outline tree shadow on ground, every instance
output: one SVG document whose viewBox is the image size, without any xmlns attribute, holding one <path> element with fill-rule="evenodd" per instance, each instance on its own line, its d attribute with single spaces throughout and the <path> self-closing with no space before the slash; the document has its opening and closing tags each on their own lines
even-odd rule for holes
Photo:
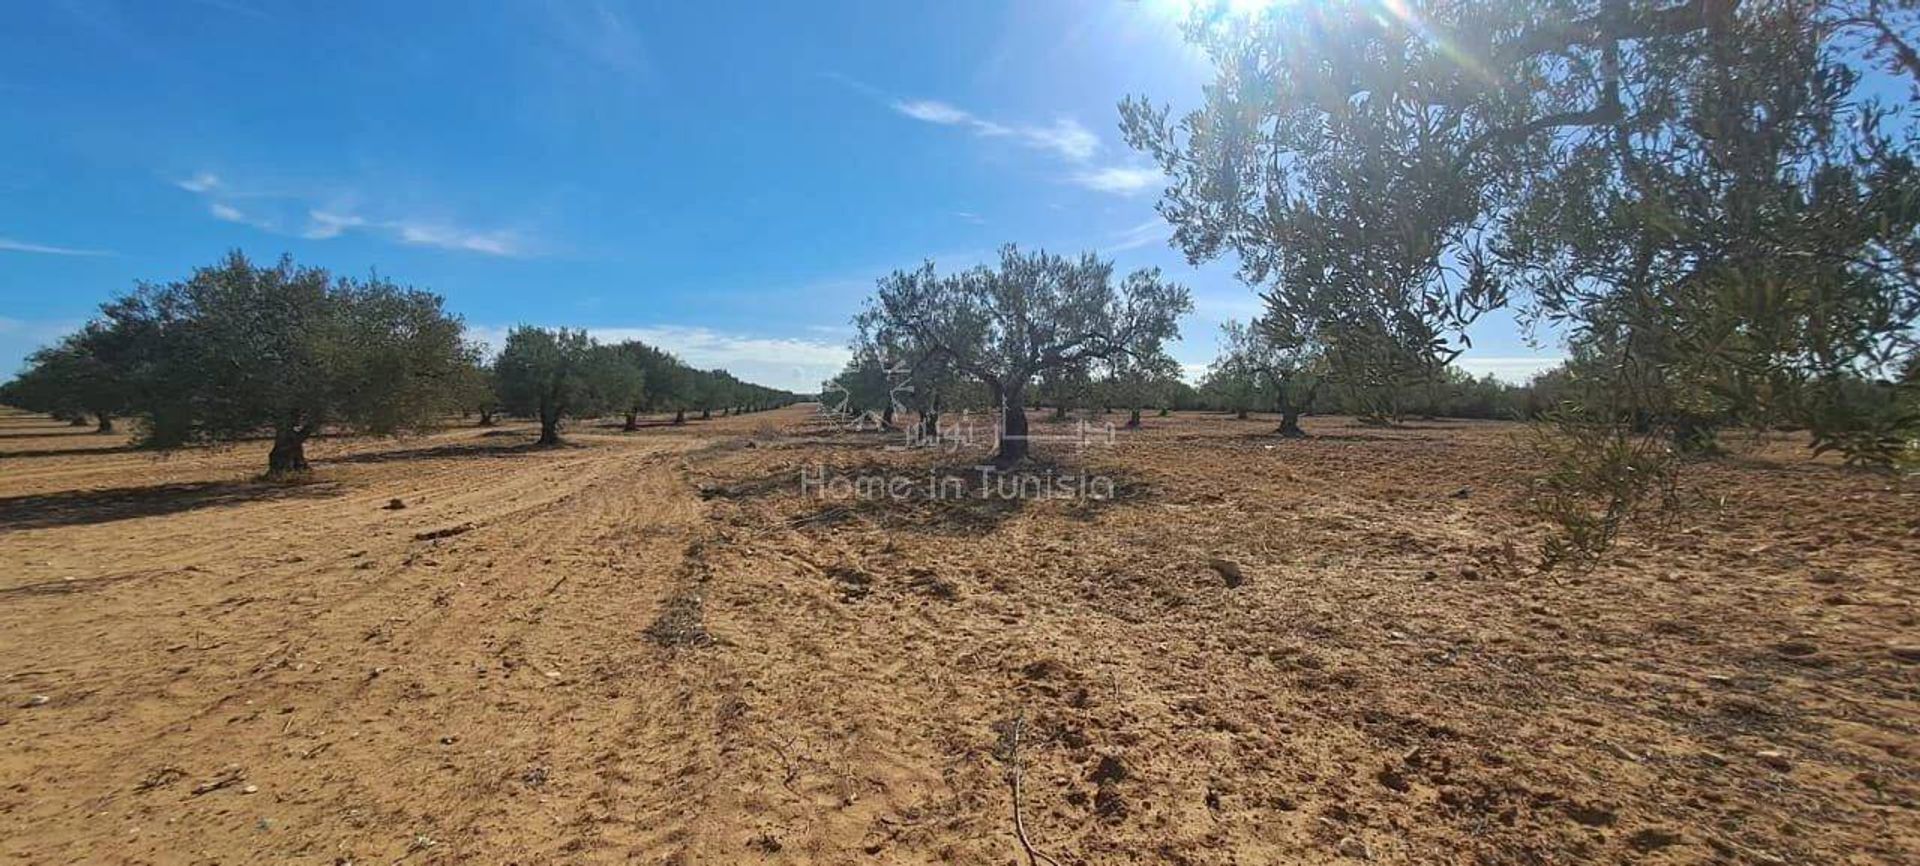
<svg viewBox="0 0 1920 866">
<path fill-rule="evenodd" d="M 1471 426 L 1476 423 L 1493 423 L 1495 419 L 1442 418 L 1433 418 L 1399 422 L 1387 422 L 1372 424 L 1357 421 L 1344 425 L 1353 428 L 1379 429 L 1393 431 L 1457 431 Z"/>
<path fill-rule="evenodd" d="M 624 421 L 616 420 L 601 421 L 585 425 L 599 431 L 632 432 L 655 428 L 686 428 L 703 423 L 699 418 L 689 418 L 682 422 L 675 422 L 671 420 L 638 420 L 631 431 L 627 429 Z"/>
<path fill-rule="evenodd" d="M 425 448 L 401 448 L 387 451 L 369 452 L 315 460 L 316 463 L 335 464 L 376 464 L 417 460 L 477 458 L 503 458 L 523 455 L 539 451 L 546 451 L 579 446 L 563 443 L 557 446 L 543 446 L 530 436 L 523 441 L 509 443 L 491 442 L 454 443 Z"/>
<path fill-rule="evenodd" d="M 1435 437 L 1422 436 L 1418 435 L 1398 436 L 1383 435 L 1370 433 L 1312 433 L 1309 438 L 1315 440 L 1333 442 L 1394 442 L 1405 443 L 1423 441 L 1435 441 Z M 1406 428 L 1381 428 L 1385 429 L 1408 429 Z"/>
<path fill-rule="evenodd" d="M 0 439 L 29 438 L 42 438 L 80 436 L 113 436 L 113 433 L 99 433 L 90 425 L 84 428 L 72 428 L 64 426 L 55 427 L 51 426 L 35 428 L 29 428 L 29 432 L 19 432 L 12 430 L 0 432 Z"/>
<path fill-rule="evenodd" d="M 816 449 L 843 451 L 861 450 L 870 452 L 876 444 L 871 440 L 856 440 L 833 437 L 801 436 L 782 435 L 778 438 L 757 442 L 756 447 L 772 451 L 790 451 Z"/>
<path fill-rule="evenodd" d="M 1281 433 L 1274 427 L 1264 427 L 1257 430 L 1246 430 L 1188 433 L 1176 433 L 1163 440 L 1180 443 L 1261 443 L 1270 444 L 1307 443 L 1318 441 L 1414 441 L 1425 437 L 1405 436 L 1401 437 L 1385 436 L 1376 434 L 1309 432 L 1304 435 L 1292 436 Z"/>
<path fill-rule="evenodd" d="M 1317 439 L 1337 438 L 1339 434 L 1312 433 L 1296 436 L 1290 436 L 1282 433 L 1276 428 L 1264 428 L 1258 431 L 1236 432 L 1225 434 L 1219 438 L 1232 441 L 1241 441 L 1275 443 L 1292 442 L 1307 442 Z"/>
<path fill-rule="evenodd" d="M 230 506 L 256 502 L 327 497 L 340 494 L 338 486 L 322 483 L 289 485 L 254 481 L 210 481 L 39 494 L 0 498 L 0 532 L 17 530 L 86 525 L 171 514 L 205 508 Z"/>
<path fill-rule="evenodd" d="M 0 452 L 0 462 L 10 459 L 19 458 L 122 454 L 146 450 L 132 445 L 122 445 L 96 448 L 79 447 L 71 448 L 38 449 Z"/>
</svg>

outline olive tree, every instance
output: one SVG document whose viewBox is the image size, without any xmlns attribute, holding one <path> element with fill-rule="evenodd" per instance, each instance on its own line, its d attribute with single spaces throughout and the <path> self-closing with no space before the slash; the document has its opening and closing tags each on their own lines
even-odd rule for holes
<svg viewBox="0 0 1920 866">
<path fill-rule="evenodd" d="M 921 346 L 926 356 L 942 358 L 961 374 L 984 385 L 1002 416 L 995 460 L 1004 465 L 1023 460 L 1029 452 L 1025 412 L 1030 384 L 1048 371 L 1109 360 L 1124 354 L 1143 359 L 1178 334 L 1178 319 L 1193 308 L 1186 288 L 1164 280 L 1156 268 L 1137 270 L 1115 284 L 1112 264 L 1088 253 L 1074 260 L 1040 251 L 1027 253 L 1011 245 L 1002 248 L 998 267 L 981 266 L 945 276 L 937 274 L 931 261 L 915 271 L 899 271 L 881 280 L 865 314 L 872 322 Z"/>
<path fill-rule="evenodd" d="M 1091 404 L 1094 396 L 1092 374 L 1086 363 L 1042 371 L 1037 377 L 1034 390 L 1033 403 L 1036 408 L 1051 407 L 1050 419 L 1057 422 L 1066 420 L 1069 411 Z"/>
<path fill-rule="evenodd" d="M 697 379 L 695 371 L 669 356 L 671 362 L 649 369 L 648 380 L 651 394 L 650 405 L 657 410 L 672 409 L 674 413 L 673 424 L 684 424 L 686 411 L 696 400 Z"/>
<path fill-rule="evenodd" d="M 1142 408 L 1152 402 L 1163 401 L 1170 382 L 1178 380 L 1181 365 L 1160 347 L 1155 346 L 1138 353 L 1118 353 L 1104 360 L 1106 400 L 1124 406 L 1128 411 L 1127 429 L 1140 428 Z"/>
<path fill-rule="evenodd" d="M 560 444 L 559 426 L 563 417 L 581 417 L 598 411 L 601 400 L 596 388 L 596 375 L 604 361 L 598 345 L 582 330 L 519 326 L 510 331 L 495 367 L 503 407 L 512 414 L 536 416 L 540 424 L 539 445 Z"/>
<path fill-rule="evenodd" d="M 1178 118 L 1140 98 L 1121 105 L 1128 141 L 1154 156 L 1171 180 L 1160 206 L 1190 259 L 1236 253 L 1245 279 L 1263 288 L 1271 315 L 1304 315 L 1321 339 L 1328 370 L 1361 393 L 1401 394 L 1400 385 L 1437 375 L 1465 345 L 1465 325 L 1515 296 L 1531 316 L 1552 321 L 1606 356 L 1598 404 L 1561 413 L 1572 436 L 1627 459 L 1589 462 L 1573 476 L 1591 479 L 1612 513 L 1666 474 L 1671 450 L 1711 447 L 1714 424 L 1795 422 L 1813 429 L 1815 446 L 1884 465 L 1920 425 L 1910 414 L 1853 412 L 1844 394 L 1863 377 L 1910 389 L 1920 311 L 1919 118 L 1908 103 L 1883 104 L 1887 84 L 1914 93 L 1909 2 L 1745 3 L 1723 0 L 1410 0 L 1388 16 L 1357 0 L 1329 0 L 1308 17 L 1274 9 L 1254 16 L 1196 14 L 1189 30 L 1218 70 L 1200 108 Z M 1643 445 L 1624 441 L 1640 434 L 1665 440 Z"/>
<path fill-rule="evenodd" d="M 458 370 L 450 386 L 450 398 L 453 404 L 459 408 L 463 416 L 470 412 L 478 415 L 478 425 L 484 427 L 493 426 L 499 406 L 498 388 L 492 363 L 483 361 L 476 350 L 471 361 Z"/>
<path fill-rule="evenodd" d="M 737 392 L 741 383 L 726 370 L 717 368 L 705 371 L 694 371 L 694 402 L 701 411 L 702 420 L 710 419 L 715 408 L 724 408 L 733 404 Z"/>
<path fill-rule="evenodd" d="M 1357 390 L 1384 394 L 1434 376 L 1467 346 L 1466 328 L 1504 300 L 1503 287 L 1489 271 L 1484 230 L 1486 202 L 1504 187 L 1501 170 L 1478 161 L 1459 162 L 1430 142 L 1471 136 L 1454 112 L 1428 103 L 1436 89 L 1477 84 L 1439 46 L 1423 43 L 1419 32 L 1383 17 L 1372 4 L 1334 0 L 1308 15 L 1278 9 L 1249 17 L 1196 12 L 1190 37 L 1207 51 L 1219 71 L 1200 108 L 1179 118 L 1141 98 L 1121 104 L 1123 131 L 1131 144 L 1156 159 L 1169 179 L 1159 209 L 1174 227 L 1173 241 L 1194 263 L 1234 254 L 1243 280 L 1261 289 L 1270 311 L 1302 315 L 1329 349 L 1346 356 L 1346 375 Z M 1423 74 L 1443 78 L 1440 83 L 1409 83 Z M 1372 414 L 1393 415 L 1391 405 Z"/>
<path fill-rule="evenodd" d="M 633 431 L 638 429 L 638 416 L 646 404 L 648 389 L 645 360 L 632 347 L 642 345 L 635 342 L 596 347 L 590 379 L 600 405 L 607 410 L 620 413 L 623 417 L 622 430 Z"/>
<path fill-rule="evenodd" d="M 198 269 L 186 280 L 160 285 L 150 284 L 103 306 L 103 319 L 94 325 L 104 342 L 115 346 L 114 374 L 137 393 L 130 407 L 141 418 L 143 443 L 164 448 L 197 441 L 230 441 L 270 431 L 269 476 L 306 471 L 305 442 L 325 428 L 387 434 L 430 427 L 451 405 L 452 383 L 473 356 L 459 318 L 445 312 L 438 295 L 400 286 L 377 275 L 364 279 L 335 278 L 323 269 L 296 266 L 288 257 L 271 266 L 256 265 L 236 250 L 216 266 Z"/>
<path fill-rule="evenodd" d="M 50 348 L 37 351 L 28 358 L 28 366 L 19 374 L 0 387 L 0 403 L 29 411 L 46 413 L 56 420 L 65 421 L 74 426 L 85 426 L 86 414 L 71 384 L 72 374 L 71 356 L 55 352 Z"/>
<path fill-rule="evenodd" d="M 834 408 L 863 421 L 871 417 L 882 430 L 894 430 L 893 367 L 881 348 L 869 342 L 856 342 L 853 355 L 833 379 L 822 384 L 826 397 L 835 404 Z"/>
<path fill-rule="evenodd" d="M 80 332 L 64 338 L 56 345 L 40 349 L 28 357 L 28 367 L 10 385 L 8 400 L 21 408 L 48 413 L 55 416 L 77 419 L 90 414 L 95 420 L 97 433 L 114 432 L 114 418 L 128 413 L 136 395 L 131 381 L 121 376 L 111 363 L 98 349 L 106 336 L 105 329 L 97 323 L 91 323 Z"/>
<path fill-rule="evenodd" d="M 855 317 L 854 359 L 848 370 L 860 390 L 877 386 L 883 390 L 883 426 L 892 426 L 895 403 L 917 414 L 918 420 L 917 440 L 931 444 L 940 438 L 939 420 L 941 413 L 963 401 L 961 378 L 952 358 L 909 332 L 893 328 L 871 308 Z M 854 369 L 855 364 L 871 365 Z"/>
<path fill-rule="evenodd" d="M 1210 376 L 1215 378 L 1223 391 L 1236 401 L 1239 414 L 1245 418 L 1245 408 L 1258 398 L 1269 401 L 1281 420 L 1275 433 L 1295 439 L 1307 435 L 1299 425 L 1299 416 L 1312 406 L 1326 378 L 1323 369 L 1324 360 L 1310 331 L 1286 328 L 1269 316 L 1246 326 L 1234 320 L 1223 324 L 1220 354 L 1210 369 Z"/>
<path fill-rule="evenodd" d="M 629 392 L 629 399 L 612 407 L 625 415 L 624 429 L 637 429 L 639 413 L 655 412 L 677 407 L 684 409 L 691 371 L 677 358 L 670 353 L 637 340 L 626 340 L 612 347 L 639 369 L 641 385 L 636 392 Z"/>
</svg>

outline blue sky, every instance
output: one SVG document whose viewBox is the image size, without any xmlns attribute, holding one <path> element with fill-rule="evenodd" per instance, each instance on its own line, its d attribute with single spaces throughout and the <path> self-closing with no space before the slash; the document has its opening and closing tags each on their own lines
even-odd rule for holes
<svg viewBox="0 0 1920 866">
<path fill-rule="evenodd" d="M 609 339 L 633 335 L 765 384 L 808 391 L 840 365 L 852 317 L 877 277 L 932 257 L 943 270 L 984 261 L 1005 241 L 1059 251 L 1100 250 L 1126 269 L 1156 264 L 1192 289 L 1197 307 L 1174 354 L 1197 373 L 1213 356 L 1219 322 L 1258 313 L 1258 299 L 1221 263 L 1194 269 L 1164 243 L 1168 232 L 1153 211 L 1158 177 L 1118 137 L 1116 101 L 1132 92 L 1180 106 L 1196 101 L 1210 70 L 1179 35 L 1174 0 L 1013 3 L 629 3 L 610 0 L 364 3 L 257 0 L 53 0 L 9 5 L 0 39 L 0 373 L 139 280 L 170 281 L 236 247 L 263 259 L 282 254 L 343 273 L 380 273 L 442 294 L 482 337 L 519 323 L 584 326 Z M 1547 364 L 1555 348 L 1531 349 L 1504 312 L 1477 328 L 1464 367 L 1517 379 Z"/>
</svg>

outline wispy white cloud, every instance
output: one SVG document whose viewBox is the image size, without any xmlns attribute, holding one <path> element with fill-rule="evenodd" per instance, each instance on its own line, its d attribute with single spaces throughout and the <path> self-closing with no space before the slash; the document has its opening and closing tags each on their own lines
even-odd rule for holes
<svg viewBox="0 0 1920 866">
<path fill-rule="evenodd" d="M 606 0 L 569 0 L 548 4 L 548 30 L 564 50 L 566 62 L 584 61 L 610 72 L 632 79 L 645 79 L 653 76 L 650 55 L 640 30 L 617 5 Z"/>
<path fill-rule="evenodd" d="M 1100 146 L 1099 138 L 1072 118 L 1061 118 L 1050 126 L 1016 128 L 1015 133 L 1032 145 L 1052 150 L 1069 159 L 1083 161 L 1093 156 Z"/>
<path fill-rule="evenodd" d="M 247 212 L 234 205 L 216 200 L 209 203 L 208 210 L 213 217 L 220 220 L 247 226 L 267 232 L 280 232 L 279 223 L 271 218 L 263 218 Z"/>
<path fill-rule="evenodd" d="M 1101 248 L 1100 252 L 1105 255 L 1131 250 L 1164 242 L 1169 236 L 1168 227 L 1162 219 L 1156 217 L 1130 228 L 1116 235 L 1113 241 Z"/>
<path fill-rule="evenodd" d="M 669 351 L 691 366 L 701 369 L 724 369 L 745 381 L 798 392 L 817 391 L 821 382 L 837 374 L 852 355 L 845 343 L 794 337 L 744 335 L 695 326 L 652 325 L 588 327 L 587 332 L 602 343 L 635 340 Z M 490 353 L 503 348 L 510 326 L 471 326 L 468 335 L 487 346 Z"/>
<path fill-rule="evenodd" d="M 65 256 L 78 256 L 89 257 L 114 255 L 110 251 L 74 248 L 28 242 L 4 237 L 0 237 L 0 251 Z"/>
<path fill-rule="evenodd" d="M 1012 124 L 985 117 L 947 102 L 929 99 L 890 99 L 887 104 L 899 114 L 922 122 L 965 129 L 982 138 L 1009 138 L 1036 149 L 1046 151 L 1072 163 L 1085 164 L 1101 150 L 1101 140 L 1075 119 L 1063 117 L 1048 125 Z M 1155 169 L 1119 165 L 1086 168 L 1068 175 L 1067 182 L 1095 191 L 1121 195 L 1132 195 L 1151 188 L 1161 181 L 1162 175 Z M 879 93 L 873 87 L 833 74 L 834 79 L 871 96 Z"/>
<path fill-rule="evenodd" d="M 301 236 L 315 240 L 322 240 L 337 237 L 349 229 L 360 228 L 366 226 L 366 220 L 358 216 L 315 209 L 308 212 L 308 225 Z"/>
<path fill-rule="evenodd" d="M 1005 127 L 977 118 L 970 113 L 947 103 L 934 100 L 897 100 L 892 103 L 893 108 L 900 113 L 912 118 L 931 123 L 947 125 L 968 125 L 985 134 L 1005 134 Z"/>
<path fill-rule="evenodd" d="M 347 205 L 356 197 L 342 194 L 310 197 L 288 193 L 237 187 L 210 172 L 200 172 L 188 178 L 174 181 L 174 185 L 201 197 L 214 218 L 277 234 L 289 234 L 311 240 L 330 240 L 354 231 L 372 234 L 402 244 L 505 257 L 527 256 L 536 253 L 536 246 L 517 231 L 505 229 L 477 229 L 444 218 L 366 216 Z M 308 198 L 333 202 L 322 207 L 306 204 Z M 233 202 L 246 201 L 244 209 Z"/>
<path fill-rule="evenodd" d="M 200 172 L 190 177 L 175 181 L 175 185 L 182 189 L 196 193 L 206 193 L 220 187 L 220 179 L 214 174 L 207 172 Z"/>
<path fill-rule="evenodd" d="M 967 211 L 954 211 L 953 216 L 965 222 L 976 225 L 985 225 L 987 221 L 984 217 L 976 213 Z"/>
<path fill-rule="evenodd" d="M 921 122 L 967 130 L 979 137 L 1011 139 L 1033 148 L 1051 153 L 1069 162 L 1084 166 L 1103 149 L 1100 137 L 1072 117 L 1060 117 L 1050 124 L 1020 124 L 987 117 L 948 102 L 932 99 L 895 98 L 870 84 L 835 72 L 827 72 L 824 76 L 866 96 L 885 103 L 895 112 Z M 1149 188 L 1160 180 L 1160 174 L 1154 170 L 1127 166 L 1086 167 L 1067 176 L 1065 181 L 1100 192 L 1131 195 Z"/>
<path fill-rule="evenodd" d="M 1075 184 L 1098 191 L 1126 195 L 1138 193 L 1159 183 L 1163 176 L 1158 170 L 1148 168 L 1112 166 L 1074 174 L 1071 179 Z"/>
<path fill-rule="evenodd" d="M 983 137 L 1009 137 L 1031 147 L 1050 151 L 1063 158 L 1078 162 L 1091 158 L 1100 148 L 1099 138 L 1074 119 L 1062 117 L 1047 125 L 1009 124 L 985 118 L 946 102 L 924 100 L 895 100 L 890 103 L 894 110 L 905 116 L 928 123 L 966 128 Z"/>
<path fill-rule="evenodd" d="M 529 254 L 526 243 L 510 231 L 490 230 L 474 230 L 448 224 L 402 220 L 377 224 L 391 232 L 404 244 L 473 252 L 496 256 L 511 257 Z"/>
</svg>

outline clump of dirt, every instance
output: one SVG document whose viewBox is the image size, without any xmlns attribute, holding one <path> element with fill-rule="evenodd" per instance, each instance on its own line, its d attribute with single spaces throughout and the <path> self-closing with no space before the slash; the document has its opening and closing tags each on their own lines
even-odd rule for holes
<svg viewBox="0 0 1920 866">
<path fill-rule="evenodd" d="M 873 590 L 874 580 L 873 576 L 856 567 L 848 565 L 836 565 L 827 569 L 827 575 L 837 584 L 842 602 L 855 602 L 866 598 Z"/>
<path fill-rule="evenodd" d="M 1100 756 L 1095 766 L 1088 776 L 1088 780 L 1096 786 L 1092 801 L 1094 815 L 1106 823 L 1118 823 L 1124 821 L 1130 813 L 1128 802 L 1122 791 L 1122 783 L 1128 779 L 1131 771 L 1118 752 L 1108 752 Z"/>
<path fill-rule="evenodd" d="M 909 587 L 918 592 L 938 600 L 950 602 L 958 600 L 961 594 L 958 585 L 930 570 L 922 568 L 909 569 Z"/>
<path fill-rule="evenodd" d="M 1219 575 L 1228 588 L 1237 588 L 1245 582 L 1245 577 L 1244 573 L 1238 564 L 1230 560 L 1222 558 L 1211 558 L 1208 563 L 1209 567 Z"/>
<path fill-rule="evenodd" d="M 698 591 L 684 591 L 671 597 L 656 618 L 644 630 L 644 634 L 655 643 L 664 647 L 698 647 L 710 645 L 714 640 L 704 626 L 702 597 Z"/>
<path fill-rule="evenodd" d="M 645 635 L 662 647 L 705 647 L 715 642 L 706 627 L 704 617 L 704 595 L 710 572 L 707 540 L 701 539 L 687 545 L 676 575 L 678 587 L 663 604 L 660 612 L 644 631 Z"/>
</svg>

